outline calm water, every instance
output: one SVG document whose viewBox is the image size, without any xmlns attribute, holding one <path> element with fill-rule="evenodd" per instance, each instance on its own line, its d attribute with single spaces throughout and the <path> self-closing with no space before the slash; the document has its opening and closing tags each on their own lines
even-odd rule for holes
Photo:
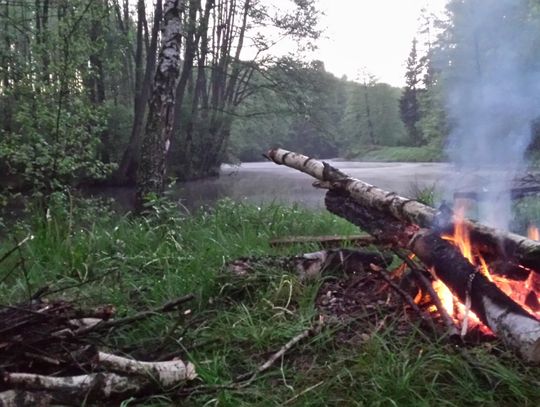
<svg viewBox="0 0 540 407">
<path fill-rule="evenodd" d="M 220 178 L 202 180 L 175 185 L 169 192 L 170 196 L 179 201 L 188 208 L 193 209 L 203 205 L 210 205 L 217 200 L 225 197 L 238 201 L 260 204 L 270 203 L 297 204 L 312 208 L 323 207 L 324 191 L 311 187 L 314 179 L 307 175 L 295 170 L 269 162 L 259 162 L 255 163 L 244 163 L 238 166 L 223 165 Z M 331 164 L 349 175 L 388 190 L 407 196 L 412 194 L 413 185 L 420 187 L 434 187 L 441 189 L 452 170 L 450 164 L 440 163 L 372 163 L 330 160 Z M 112 188 L 92 192 L 93 195 L 113 197 L 121 207 L 128 209 L 132 207 L 134 192 L 133 188 Z"/>
</svg>

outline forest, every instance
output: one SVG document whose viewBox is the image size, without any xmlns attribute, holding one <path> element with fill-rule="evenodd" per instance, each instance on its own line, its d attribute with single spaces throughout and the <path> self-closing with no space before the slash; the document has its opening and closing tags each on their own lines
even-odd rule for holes
<svg viewBox="0 0 540 407">
<path fill-rule="evenodd" d="M 326 34 L 319 0 L 0 0 L 0 296 L 0 406 L 82 405 L 297 406 L 359 405 L 364 406 L 439 405 L 533 406 L 540 397 L 540 234 L 539 174 L 540 140 L 540 6 L 539 0 L 447 0 L 443 16 L 423 8 L 402 69 L 403 87 L 388 85 L 364 64 L 354 77 L 337 76 L 312 54 Z M 268 200 L 260 204 L 211 191 L 212 198 L 196 209 L 173 197 L 175 189 L 230 177 L 224 188 L 253 175 L 242 164 L 280 165 L 266 175 L 279 189 L 287 167 L 313 177 L 324 208 Z M 469 219 L 443 199 L 443 193 L 455 193 L 455 179 L 431 185 L 411 177 L 407 198 L 354 178 L 336 165 L 363 164 L 374 174 L 387 162 L 416 163 L 463 179 L 478 174 L 474 189 L 463 192 L 476 214 Z M 94 197 L 90 191 L 128 190 L 133 206 Z M 261 182 L 260 188 L 273 199 L 274 187 Z M 297 183 L 288 192 L 291 196 L 304 191 Z"/>
<path fill-rule="evenodd" d="M 168 176 L 184 180 L 216 175 L 221 163 L 260 160 L 262 151 L 269 146 L 303 147 L 304 152 L 323 157 L 357 157 L 362 151 L 383 146 L 431 146 L 435 152 L 428 160 L 439 158 L 444 125 L 428 53 L 422 56 L 417 53 L 415 38 L 407 66 L 407 86 L 405 91 L 379 82 L 373 74 L 360 71 L 356 79 L 338 78 L 325 71 L 324 62 L 303 60 L 301 50 L 315 46 L 320 32 L 317 23 L 318 12 L 313 1 L 292 2 L 284 11 L 263 2 L 244 2 L 190 1 L 183 3 L 179 20 L 183 36 L 178 39 L 178 60 L 175 69 L 175 99 L 167 166 Z M 116 186 L 135 183 L 147 121 L 150 98 L 165 25 L 163 3 L 104 1 L 6 1 L 1 2 L 0 22 L 3 28 L 1 47 L 0 129 L 1 182 L 4 187 L 20 190 L 54 191 L 64 187 L 98 182 Z M 272 42 L 284 34 L 290 38 L 294 47 L 288 55 L 272 56 Z M 435 23 L 426 21 L 426 31 Z"/>
</svg>

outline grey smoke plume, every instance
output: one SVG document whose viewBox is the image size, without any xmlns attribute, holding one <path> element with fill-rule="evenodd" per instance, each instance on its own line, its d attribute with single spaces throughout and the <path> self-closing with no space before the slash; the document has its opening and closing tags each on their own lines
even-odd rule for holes
<svg viewBox="0 0 540 407">
<path fill-rule="evenodd" d="M 514 176 L 525 168 L 524 154 L 531 140 L 531 122 L 540 115 L 540 59 L 538 55 L 540 35 L 540 22 L 529 15 L 530 9 L 528 0 L 467 0 L 451 2 L 449 7 L 454 8 L 454 26 L 451 30 L 450 43 L 444 50 L 446 66 L 441 70 L 447 96 L 447 110 L 452 130 L 447 147 L 447 153 L 460 172 L 453 186 L 458 186 L 461 179 L 474 173 L 481 177 L 486 200 L 480 202 L 478 215 L 481 221 L 496 227 L 507 228 L 511 217 L 511 202 L 509 190 Z"/>
</svg>

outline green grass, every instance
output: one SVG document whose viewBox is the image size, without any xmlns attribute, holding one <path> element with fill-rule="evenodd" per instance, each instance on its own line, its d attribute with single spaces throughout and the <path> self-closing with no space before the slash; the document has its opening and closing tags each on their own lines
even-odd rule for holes
<svg viewBox="0 0 540 407">
<path fill-rule="evenodd" d="M 362 161 L 401 162 L 436 162 L 445 161 L 443 153 L 440 149 L 430 146 L 416 147 L 394 146 L 372 146 L 360 150 L 350 158 Z"/>
<path fill-rule="evenodd" d="M 299 343 L 271 368 L 247 387 L 232 389 L 219 388 L 240 375 L 251 372 L 290 339 L 312 325 L 319 315 L 313 304 L 320 282 L 304 282 L 281 269 L 258 269 L 247 277 L 236 277 L 222 270 L 226 262 L 241 256 L 288 255 L 315 250 L 315 246 L 305 244 L 272 250 L 268 244 L 269 238 L 305 234 L 357 233 L 353 226 L 327 213 L 313 213 L 303 209 L 272 206 L 260 208 L 223 201 L 214 210 L 188 215 L 164 205 L 146 219 L 116 216 L 92 207 L 54 210 L 49 218 L 36 218 L 18 226 L 15 235 L 19 239 L 31 233 L 35 238 L 22 248 L 25 265 L 0 284 L 3 303 L 17 302 L 46 283 L 55 288 L 80 285 L 70 289 L 61 289 L 55 296 L 75 300 L 87 305 L 114 304 L 121 316 L 164 303 L 169 299 L 193 292 L 198 296 L 187 316 L 182 313 L 161 315 L 117 332 L 104 339 L 110 348 L 139 357 L 151 357 L 150 351 L 175 352 L 196 364 L 202 388 L 188 397 L 156 396 L 147 400 L 144 405 L 162 406 L 178 403 L 189 406 L 330 406 L 486 406 L 535 406 L 540 398 L 539 368 L 525 365 L 497 344 L 462 350 L 443 341 L 431 340 L 412 327 L 410 334 L 397 334 L 395 316 L 390 315 L 377 330 L 368 323 L 327 323 L 321 332 Z M 0 265 L 0 281 L 19 259 L 17 254 Z M 355 340 L 339 340 L 341 332 L 348 332 Z M 0 246 L 0 254 L 12 245 L 11 239 Z"/>
</svg>

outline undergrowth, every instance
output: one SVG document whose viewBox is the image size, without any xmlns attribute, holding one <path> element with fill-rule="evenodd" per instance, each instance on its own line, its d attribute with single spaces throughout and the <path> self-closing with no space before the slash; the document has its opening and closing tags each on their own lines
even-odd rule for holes
<svg viewBox="0 0 540 407">
<path fill-rule="evenodd" d="M 253 371 L 289 340 L 311 326 L 319 317 L 314 301 L 321 282 L 304 282 L 280 269 L 255 270 L 249 277 L 237 277 L 223 269 L 227 261 L 244 256 L 289 255 L 316 250 L 317 246 L 305 244 L 282 248 L 269 248 L 268 239 L 292 235 L 353 234 L 358 232 L 352 225 L 327 213 L 315 213 L 295 207 L 266 206 L 262 208 L 222 201 L 213 209 L 190 214 L 165 204 L 156 205 L 154 213 L 145 218 L 115 215 L 96 205 L 72 206 L 60 203 L 47 214 L 34 216 L 10 230 L 11 237 L 0 244 L 0 255 L 26 236 L 34 237 L 0 265 L 0 293 L 5 304 L 18 302 L 45 285 L 57 291 L 49 297 L 70 299 L 85 305 L 114 304 L 120 316 L 157 306 L 189 292 L 197 295 L 188 312 L 158 315 L 106 337 L 104 342 L 113 349 L 141 358 L 152 359 L 165 353 L 193 361 L 200 377 L 197 390 L 188 395 L 182 393 L 155 396 L 145 400 L 143 405 L 234 406 L 252 405 L 271 406 L 397 406 L 536 405 L 540 397 L 539 368 L 523 365 L 514 355 L 493 344 L 468 349 L 452 346 L 445 340 L 428 339 L 412 325 L 410 334 L 397 334 L 393 322 L 395 315 L 381 316 L 382 323 L 376 327 L 364 324 L 327 323 L 321 332 L 299 343 L 271 368 L 246 387 L 222 388 L 239 376 Z M 344 330 L 360 340 L 337 339 Z"/>
</svg>

